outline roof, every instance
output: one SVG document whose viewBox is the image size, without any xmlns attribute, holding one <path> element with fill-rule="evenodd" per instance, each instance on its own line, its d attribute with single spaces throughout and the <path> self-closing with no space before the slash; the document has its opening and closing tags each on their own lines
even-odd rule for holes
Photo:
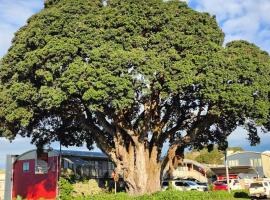
<svg viewBox="0 0 270 200">
<path fill-rule="evenodd" d="M 183 163 L 189 163 L 199 167 L 203 169 L 208 169 L 208 167 L 194 160 L 186 159 L 185 160 L 184 158 Z"/>
<path fill-rule="evenodd" d="M 248 166 L 235 166 L 227 168 L 229 169 L 229 174 L 234 174 L 249 173 L 256 174 L 256 169 L 255 171 L 254 167 Z M 217 175 L 222 175 L 226 174 L 226 167 L 224 166 L 222 167 L 210 167 L 211 170 Z"/>
<path fill-rule="evenodd" d="M 68 158 L 65 158 L 63 159 L 69 162 L 69 163 L 77 165 L 87 165 L 91 164 L 87 161 L 77 157 L 72 157 Z"/>
<path fill-rule="evenodd" d="M 78 157 L 91 158 L 95 158 L 108 159 L 108 156 L 105 154 L 101 152 L 82 151 L 69 150 L 61 150 L 61 154 L 64 156 L 73 156 Z M 36 152 L 36 149 L 32 149 L 32 150 L 27 151 L 23 153 L 22 154 L 17 156 L 16 160 L 18 160 L 22 157 L 31 153 Z M 57 155 L 57 154 L 59 155 L 60 154 L 60 150 L 55 150 L 45 149 L 46 151 L 51 152 Z"/>
<path fill-rule="evenodd" d="M 263 155 L 270 156 L 270 153 L 269 155 L 268 151 L 262 152 L 247 151 L 238 151 L 229 155 L 226 156 L 228 157 L 239 154 L 244 154 L 248 153 L 253 154 L 258 154 Z"/>
<path fill-rule="evenodd" d="M 61 150 L 61 154 L 64 156 L 70 156 L 85 157 L 103 158 L 107 158 L 109 157 L 105 154 L 101 152 L 95 152 L 87 151 L 83 151 L 67 150 Z M 56 152 L 59 154 L 60 154 L 60 150 L 53 150 Z"/>
</svg>

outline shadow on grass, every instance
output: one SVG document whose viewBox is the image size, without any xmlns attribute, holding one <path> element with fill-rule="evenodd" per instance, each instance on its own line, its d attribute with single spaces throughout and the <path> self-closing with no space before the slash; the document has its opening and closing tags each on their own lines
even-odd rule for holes
<svg viewBox="0 0 270 200">
<path fill-rule="evenodd" d="M 249 193 L 243 192 L 235 192 L 234 194 L 234 198 L 239 198 L 246 199 L 250 199 L 249 195 L 247 194 Z"/>
</svg>

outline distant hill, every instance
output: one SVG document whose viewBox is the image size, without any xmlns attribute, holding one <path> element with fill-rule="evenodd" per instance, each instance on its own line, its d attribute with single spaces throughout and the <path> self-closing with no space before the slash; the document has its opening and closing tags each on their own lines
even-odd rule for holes
<svg viewBox="0 0 270 200">
<path fill-rule="evenodd" d="M 219 165 L 224 163 L 223 159 L 224 157 L 224 152 L 217 149 L 219 148 L 215 147 L 214 148 L 213 150 L 209 152 L 207 148 L 204 149 L 200 151 L 194 151 L 188 152 L 185 154 L 185 158 L 193 160 L 195 160 L 198 162 L 206 164 L 210 164 Z M 231 153 L 241 151 L 243 151 L 244 150 L 240 147 L 229 147 L 228 150 Z"/>
</svg>

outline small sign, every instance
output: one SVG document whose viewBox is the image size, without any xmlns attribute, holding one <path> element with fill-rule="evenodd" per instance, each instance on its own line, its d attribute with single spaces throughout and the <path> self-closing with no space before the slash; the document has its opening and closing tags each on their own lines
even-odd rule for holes
<svg viewBox="0 0 270 200">
<path fill-rule="evenodd" d="M 112 173 L 112 177 L 116 183 L 119 179 L 119 178 L 118 174 L 114 171 Z"/>
</svg>

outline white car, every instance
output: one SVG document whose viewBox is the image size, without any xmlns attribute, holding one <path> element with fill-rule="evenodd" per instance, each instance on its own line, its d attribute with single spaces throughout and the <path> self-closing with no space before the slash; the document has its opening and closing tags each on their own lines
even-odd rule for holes
<svg viewBox="0 0 270 200">
<path fill-rule="evenodd" d="M 266 181 L 262 181 L 264 186 L 265 190 L 266 193 L 268 198 L 270 198 L 270 181 L 268 180 Z"/>
<path fill-rule="evenodd" d="M 172 180 L 171 183 L 172 183 L 172 187 L 177 190 L 182 191 L 189 191 L 193 190 L 202 191 L 207 191 L 207 186 L 203 185 L 199 185 L 196 183 L 192 181 L 180 180 Z M 166 190 L 167 189 L 169 185 L 169 181 L 163 181 L 162 184 L 162 190 Z"/>
<path fill-rule="evenodd" d="M 249 193 L 249 197 L 250 195 L 251 199 L 255 199 L 263 197 L 264 198 L 269 198 L 270 196 L 270 182 L 268 181 L 257 181 L 255 182 L 250 184 Z"/>
<path fill-rule="evenodd" d="M 208 184 L 206 183 L 199 182 L 195 182 L 199 187 L 199 191 L 208 191 Z"/>
<path fill-rule="evenodd" d="M 241 185 L 238 179 L 230 179 L 229 182 L 229 186 L 231 190 L 239 190 L 243 189 L 241 186 Z"/>
</svg>

